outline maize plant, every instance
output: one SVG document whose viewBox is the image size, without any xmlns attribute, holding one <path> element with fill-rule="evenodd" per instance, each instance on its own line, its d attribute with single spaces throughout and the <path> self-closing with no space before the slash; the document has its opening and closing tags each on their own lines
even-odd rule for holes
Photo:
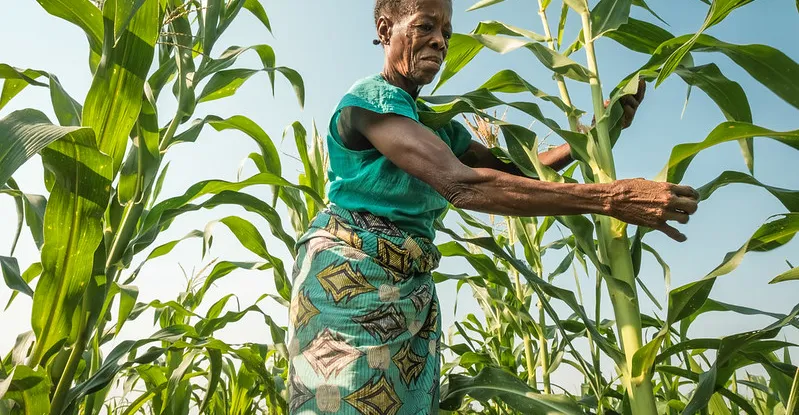
<svg viewBox="0 0 799 415">
<path fill-rule="evenodd" d="M 283 179 L 277 148 L 262 127 L 245 116 L 193 118 L 196 108 L 230 96 L 254 75 L 265 72 L 273 90 L 278 76 L 290 82 L 302 107 L 305 94 L 303 80 L 296 70 L 276 65 L 275 51 L 267 44 L 221 49 L 218 40 L 243 11 L 250 13 L 271 33 L 269 18 L 260 1 L 107 0 L 102 2 L 39 0 L 39 4 L 53 16 L 77 25 L 86 34 L 92 82 L 84 103 L 72 98 L 55 74 L 39 69 L 20 69 L 6 63 L 0 64 L 0 78 L 5 79 L 0 98 L 0 110 L 26 87 L 48 87 L 57 124 L 36 108 L 16 110 L 0 120 L 0 192 L 16 199 L 20 223 L 10 255 L 0 257 L 4 280 L 13 293 L 11 301 L 20 294 L 32 297 L 31 332 L 20 335 L 13 350 L 4 357 L 0 369 L 0 414 L 92 414 L 101 412 L 202 413 L 286 413 L 284 331 L 257 304 L 224 313 L 231 295 L 217 301 L 203 316 L 197 313 L 209 286 L 237 269 L 271 270 L 279 294 L 272 299 L 285 306 L 289 300 L 290 284 L 283 261 L 272 255 L 256 225 L 236 215 L 219 219 L 247 249 L 259 257 L 261 262 L 213 261 L 192 279 L 185 292 L 175 301 L 139 303 L 135 280 L 148 261 L 168 254 L 182 240 L 203 239 L 205 252 L 210 248 L 210 229 L 189 231 L 185 238 L 156 245 L 159 235 L 184 213 L 221 206 L 238 206 L 263 218 L 271 232 L 293 254 L 295 238 L 307 228 L 308 218 L 324 205 L 324 164 L 318 135 L 314 133 L 311 150 L 306 146 L 306 131 L 298 122 L 291 126 L 306 169 L 298 185 Z M 261 151 L 249 155 L 259 173 L 240 181 L 206 180 L 191 186 L 181 195 L 160 199 L 160 192 L 169 169 L 165 157 L 173 147 L 193 144 L 207 125 L 217 131 L 235 130 L 252 139 Z M 261 315 L 271 332 L 273 344 L 229 345 L 213 337 L 218 330 L 250 313 Z M 46 195 L 28 194 L 11 178 L 16 170 L 37 153 L 45 169 Z M 125 323 L 147 311 L 154 312 L 158 330 L 148 339 L 116 341 Z M 26 224 L 41 254 L 40 261 L 22 268 L 13 255 L 19 236 Z M 262 64 L 254 68 L 231 68 L 242 54 L 256 54 Z M 273 190 L 273 199 L 264 201 L 242 191 L 246 188 L 265 185 Z M 292 235 L 286 232 L 276 206 L 284 203 L 291 215 Z"/>
<path fill-rule="evenodd" d="M 473 91 L 460 95 L 423 97 L 431 109 L 420 116 L 424 123 L 436 127 L 460 114 L 472 114 L 497 128 L 506 144 L 491 150 L 533 179 L 574 183 L 577 170 L 585 183 L 609 183 L 617 179 L 613 149 L 622 132 L 621 97 L 638 94 L 640 79 L 658 85 L 673 75 L 707 94 L 727 118 L 699 142 L 676 145 L 657 180 L 680 184 L 697 153 L 721 143 L 738 141 L 749 173 L 726 171 L 699 189 L 703 201 L 725 185 L 746 184 L 764 188 L 784 206 L 785 213 L 769 218 L 753 235 L 700 280 L 670 290 L 664 316 L 642 314 L 639 303 L 642 291 L 660 305 L 638 276 L 643 252 L 653 253 L 668 277 L 669 267 L 644 239 L 651 229 L 628 229 L 627 224 L 603 215 L 544 218 L 505 218 L 506 228 L 501 231 L 462 211 L 455 210 L 465 223 L 465 236 L 438 223 L 438 228 L 454 239 L 438 247 L 444 256 L 465 258 L 477 275 L 437 274 L 438 280 L 455 279 L 472 287 L 487 318 L 484 324 L 473 315 L 455 325 L 452 338 L 463 338 L 463 344 L 450 340 L 449 351 L 458 356 L 444 367 L 448 378 L 442 394 L 442 409 L 473 412 L 476 401 L 484 413 L 625 413 L 638 414 L 750 413 L 793 413 L 795 394 L 791 388 L 797 372 L 788 352 L 795 344 L 775 339 L 785 326 L 799 327 L 799 305 L 783 314 L 768 313 L 711 300 L 710 294 L 717 278 L 733 271 L 748 253 L 772 251 L 788 243 L 799 230 L 797 191 L 769 186 L 754 178 L 753 139 L 772 139 L 786 145 L 789 151 L 799 150 L 799 131 L 776 131 L 754 124 L 746 94 L 740 84 L 726 77 L 715 63 L 696 66 L 692 55 L 719 51 L 789 105 L 799 110 L 799 65 L 781 51 L 766 45 L 740 45 L 725 42 L 703 33 L 752 0 L 706 0 L 709 7 L 703 24 L 698 32 L 677 37 L 655 23 L 629 17 L 632 6 L 644 9 L 657 23 L 659 16 L 642 0 L 601 0 L 590 6 L 586 0 L 538 1 L 541 34 L 493 20 L 481 21 L 473 31 L 453 35 L 445 65 L 436 89 L 454 77 L 485 48 L 498 54 L 530 52 L 551 73 L 559 94 L 551 96 L 512 70 L 502 70 Z M 487 114 L 486 110 L 504 106 L 527 116 L 569 144 L 575 163 L 561 174 L 542 165 L 537 158 L 539 139 L 533 130 Z M 729 335 L 719 339 L 687 337 L 688 327 L 699 315 L 712 311 L 768 315 L 778 320 L 760 330 Z M 606 94 L 594 43 L 606 39 L 649 57 L 647 63 L 631 72 Z M 555 278 L 569 270 L 596 273 L 596 309 L 591 313 L 584 308 L 581 288 L 577 294 L 556 285 Z M 584 375 L 583 389 L 577 393 L 554 393 L 549 377 L 552 366 L 569 364 Z M 590 90 L 594 122 L 588 127 L 579 121 L 584 112 L 573 104 L 569 87 Z M 556 270 L 543 270 L 542 255 L 567 247 L 568 253 Z M 769 380 L 742 380 L 741 368 L 757 364 L 769 374 Z M 602 286 L 606 287 L 614 312 L 613 320 L 602 319 L 599 304 Z M 570 233 L 550 244 L 543 244 L 543 235 L 556 227 Z M 544 115 L 543 105 L 559 111 L 569 123 L 567 127 Z M 571 43 L 565 30 L 567 19 L 578 19 L 579 32 Z M 505 101 L 496 94 L 531 94 L 537 101 Z M 797 269 L 789 263 L 790 270 L 771 281 L 776 284 L 797 279 Z M 611 360 L 617 376 L 606 379 L 600 368 L 603 359 Z M 552 304 L 556 301 L 566 305 L 573 314 L 560 318 Z M 476 3 L 471 10 L 492 6 L 503 1 L 487 0 Z M 557 26 L 548 20 L 553 7 L 560 13 Z M 586 354 L 574 343 L 587 340 L 590 353 Z M 569 57 L 584 52 L 586 66 Z"/>
</svg>

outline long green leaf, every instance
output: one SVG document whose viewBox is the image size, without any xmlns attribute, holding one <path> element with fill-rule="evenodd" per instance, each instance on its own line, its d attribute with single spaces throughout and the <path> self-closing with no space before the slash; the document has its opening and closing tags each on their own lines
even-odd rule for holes
<svg viewBox="0 0 799 415">
<path fill-rule="evenodd" d="M 297 71 L 287 67 L 277 67 L 275 68 L 264 68 L 259 70 L 249 69 L 232 69 L 220 71 L 214 74 L 205 86 L 198 98 L 198 102 L 206 102 L 231 96 L 253 75 L 262 71 L 269 73 L 278 72 L 282 74 L 292 85 L 301 107 L 303 107 L 305 102 L 305 92 L 304 81 Z"/>
<path fill-rule="evenodd" d="M 274 143 L 267 133 L 256 123 L 249 118 L 241 115 L 235 115 L 229 118 L 225 119 L 216 116 L 210 115 L 202 119 L 196 119 L 187 130 L 176 136 L 171 144 L 175 144 L 183 142 L 194 142 L 199 136 L 205 124 L 211 125 L 216 131 L 237 130 L 245 134 L 254 140 L 260 149 L 268 172 L 280 176 L 282 172 L 282 169 L 279 154 Z"/>
<path fill-rule="evenodd" d="M 794 281 L 799 280 L 799 267 L 796 267 L 779 275 L 769 282 L 769 284 L 773 284 L 788 281 Z"/>
<path fill-rule="evenodd" d="M 485 47 L 502 54 L 522 48 L 529 49 L 545 67 L 559 74 L 583 82 L 588 82 L 589 71 L 579 64 L 540 43 L 546 41 L 546 37 L 497 22 L 482 22 L 469 34 L 454 34 L 450 40 L 448 52 L 439 80 L 433 89 L 434 93 L 473 59 Z M 516 37 L 498 36 L 499 34 L 512 36 Z M 523 36 L 528 39 L 518 39 Z"/>
<path fill-rule="evenodd" d="M 592 41 L 602 36 L 606 33 L 616 29 L 628 20 L 632 3 L 632 0 L 600 0 L 591 12 L 591 21 Z"/>
<path fill-rule="evenodd" d="M 441 401 L 441 408 L 447 410 L 457 410 L 466 394 L 484 403 L 495 396 L 511 407 L 526 414 L 550 414 L 554 413 L 575 415 L 584 413 L 575 400 L 565 395 L 546 395 L 537 393 L 516 376 L 501 369 L 488 367 L 480 371 L 477 376 L 471 377 L 459 374 L 450 375 L 446 389 L 442 391 Z"/>
<path fill-rule="evenodd" d="M 154 47 L 159 31 L 159 2 L 151 0 L 145 2 L 131 20 L 127 28 L 114 46 L 114 26 L 115 2 L 127 0 L 107 0 L 104 5 L 105 27 L 103 58 L 98 67 L 86 98 L 83 114 L 83 124 L 94 129 L 100 151 L 110 156 L 113 162 L 112 167 L 113 176 L 119 170 L 125 151 L 128 137 L 137 119 L 142 105 L 143 89 L 154 54 Z"/>
<path fill-rule="evenodd" d="M 702 307 L 708 297 L 716 278 L 731 272 L 740 264 L 747 252 L 766 252 L 781 247 L 790 241 L 799 230 L 799 212 L 773 216 L 770 221 L 761 226 L 746 243 L 737 250 L 727 254 L 721 264 L 700 280 L 678 288 L 669 293 L 669 299 L 668 322 L 673 323 L 679 321 L 691 315 Z"/>
<path fill-rule="evenodd" d="M 652 54 L 656 51 L 661 44 L 674 38 L 673 34 L 658 26 L 648 22 L 630 18 L 626 23 L 619 26 L 616 30 L 606 33 L 606 37 L 612 39 L 628 49 L 641 53 Z"/>
<path fill-rule="evenodd" d="M 146 0 L 131 0 L 129 1 L 120 1 L 116 2 L 116 8 L 114 16 L 114 43 L 118 42 L 121 37 L 127 29 L 133 17 Z"/>
<path fill-rule="evenodd" d="M 725 122 L 716 127 L 702 142 L 676 145 L 673 149 L 667 165 L 658 175 L 657 180 L 663 180 L 673 183 L 679 183 L 683 177 L 692 160 L 701 151 L 721 143 L 738 140 L 757 137 L 766 137 L 774 139 L 799 151 L 799 130 L 783 132 L 774 131 L 751 124 L 739 122 Z"/>
<path fill-rule="evenodd" d="M 11 289 L 22 293 L 30 297 L 33 297 L 33 291 L 22 277 L 17 259 L 12 257 L 0 256 L 0 270 L 2 273 L 7 287 Z"/>
<path fill-rule="evenodd" d="M 48 85 L 35 80 L 43 76 L 48 76 L 45 72 L 31 69 L 21 70 L 6 64 L 0 64 L 0 79 L 4 79 L 2 91 L 0 91 L 0 109 L 2 109 L 5 105 L 25 88 L 29 85 L 33 85 L 46 87 Z"/>
<path fill-rule="evenodd" d="M 726 383 L 728 377 L 719 372 L 732 361 L 739 351 L 757 340 L 772 338 L 778 334 L 780 329 L 791 322 L 799 313 L 799 305 L 797 305 L 791 313 L 784 319 L 770 325 L 761 330 L 733 335 L 722 338 L 716 360 L 711 368 L 699 376 L 699 383 L 696 391 L 682 413 L 688 415 L 693 414 L 704 408 L 719 385 Z M 732 375 L 732 370 L 726 369 L 724 374 Z"/>
<path fill-rule="evenodd" d="M 26 109 L 13 112 L 6 117 L 0 120 L 0 184 L 4 184 L 18 168 L 24 164 L 27 160 L 55 141 L 70 135 L 91 135 L 91 130 L 72 127 L 60 127 L 52 125 L 45 115 L 38 110 Z"/>
<path fill-rule="evenodd" d="M 754 0 L 713 0 L 705 20 L 701 28 L 687 41 L 670 55 L 666 60 L 656 82 L 658 86 L 672 73 L 683 60 L 684 56 L 690 51 L 695 43 L 705 30 L 720 22 L 729 15 L 732 11 L 753 1 Z"/>
<path fill-rule="evenodd" d="M 85 33 L 89 41 L 89 45 L 96 54 L 101 54 L 103 42 L 103 16 L 99 9 L 89 0 L 37 0 L 40 5 L 50 14 L 63 19 L 80 27 Z"/>
<path fill-rule="evenodd" d="M 65 409 L 73 402 L 106 387 L 117 375 L 120 371 L 135 364 L 146 364 L 152 362 L 163 354 L 167 350 L 160 348 L 151 348 L 146 353 L 127 361 L 120 363 L 130 352 L 150 343 L 160 341 L 173 342 L 184 336 L 191 336 L 196 335 L 190 326 L 171 326 L 157 332 L 148 338 L 136 341 L 129 340 L 121 342 L 109 353 L 99 369 L 84 382 L 71 389 L 66 402 Z"/>
<path fill-rule="evenodd" d="M 40 276 L 42 271 L 41 263 L 37 262 L 30 265 L 26 271 L 22 273 L 21 278 L 25 283 L 29 285 L 31 281 Z M 13 291 L 5 307 L 6 311 L 10 306 L 16 297 L 19 293 L 19 291 Z M 26 353 L 27 356 L 27 350 Z"/>
<path fill-rule="evenodd" d="M 243 6 L 246 9 L 252 13 L 264 26 L 271 33 L 272 31 L 269 19 L 267 14 L 264 9 L 259 0 L 245 0 Z"/>
<path fill-rule="evenodd" d="M 476 10 L 496 4 L 503 2 L 505 0 L 480 0 L 468 8 L 467 11 L 472 11 Z"/>
<path fill-rule="evenodd" d="M 796 414 L 799 410 L 799 369 L 796 373 L 793 380 L 791 390 L 790 397 L 786 406 L 786 414 Z M 799 10 L 799 2 L 797 2 L 797 7 Z"/>
<path fill-rule="evenodd" d="M 782 52 L 770 46 L 757 44 L 747 45 L 739 45 L 723 42 L 711 36 L 701 34 L 691 45 L 691 50 L 699 52 L 719 52 L 726 55 L 755 79 L 769 89 L 776 95 L 795 108 L 799 108 L 799 64 Z M 655 69 L 661 65 L 671 51 L 680 45 L 684 45 L 690 39 L 686 36 L 681 36 L 663 43 L 645 66 L 645 68 Z M 661 68 L 660 75 L 666 73 Z"/>
<path fill-rule="evenodd" d="M 97 149 L 92 130 L 83 128 L 75 130 L 41 152 L 44 167 L 53 174 L 55 180 L 45 214 L 44 225 L 44 244 L 41 252 L 43 272 L 34 294 L 31 322 L 37 337 L 36 347 L 32 354 L 31 361 L 38 365 L 47 352 L 70 334 L 73 314 L 80 302 L 92 274 L 95 252 L 102 238 L 103 232 L 102 218 L 110 198 L 111 172 L 111 160 Z"/>
<path fill-rule="evenodd" d="M 19 405 L 20 413 L 27 415 L 35 415 L 48 414 L 50 410 L 50 401 L 48 395 L 51 387 L 50 378 L 44 368 L 31 369 L 30 367 L 22 365 L 18 365 L 14 367 L 6 380 L 10 380 L 8 391 L 3 394 L 0 385 L 0 399 L 9 400 L 15 402 Z"/>
<path fill-rule="evenodd" d="M 218 59 L 211 59 L 202 62 L 196 73 L 195 78 L 197 82 L 207 76 L 228 68 L 235 63 L 240 55 L 249 50 L 254 50 L 258 55 L 264 68 L 274 68 L 276 63 L 274 50 L 271 46 L 264 44 L 247 47 L 231 46 L 222 53 Z M 271 83 L 273 89 L 274 87 L 274 72 L 268 72 L 271 78 Z"/>
<path fill-rule="evenodd" d="M 200 41 L 203 53 L 210 55 L 212 51 L 212 48 L 216 41 L 219 34 L 218 29 L 220 15 L 224 6 L 223 0 L 208 0 L 203 2 L 203 7 L 199 13 L 201 25 L 202 35 Z"/>
<path fill-rule="evenodd" d="M 659 20 L 665 24 L 668 25 L 668 23 L 664 20 L 653 10 L 652 10 L 644 0 L 633 0 L 632 3 L 635 6 L 641 7 L 647 11 Z"/>
<path fill-rule="evenodd" d="M 698 87 L 706 93 L 718 106 L 727 120 L 752 123 L 751 109 L 746 95 L 742 87 L 737 83 L 726 78 L 714 63 L 697 67 L 680 67 L 675 72 L 689 85 Z M 750 172 L 754 172 L 754 155 L 753 138 L 739 140 L 746 164 Z"/>
<path fill-rule="evenodd" d="M 749 174 L 733 171 L 725 171 L 715 179 L 697 189 L 700 194 L 700 201 L 708 199 L 714 192 L 725 186 L 732 184 L 746 184 L 760 187 L 767 191 L 779 200 L 786 209 L 790 212 L 799 212 L 799 191 L 774 187 L 766 185 L 759 181 Z"/>
<path fill-rule="evenodd" d="M 249 250 L 270 263 L 274 268 L 274 278 L 277 292 L 284 299 L 289 301 L 291 297 L 291 284 L 285 270 L 282 260 L 272 255 L 269 251 L 263 238 L 257 228 L 248 221 L 236 216 L 231 216 L 221 219 L 219 222 L 226 225 L 243 246 Z"/>
</svg>

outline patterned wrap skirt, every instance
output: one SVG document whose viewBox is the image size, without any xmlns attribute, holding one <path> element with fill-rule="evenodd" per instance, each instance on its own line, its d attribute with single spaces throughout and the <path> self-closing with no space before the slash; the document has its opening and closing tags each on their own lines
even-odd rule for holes
<svg viewBox="0 0 799 415">
<path fill-rule="evenodd" d="M 292 276 L 293 285 L 288 334 L 290 362 L 289 375 L 289 406 L 291 414 L 341 414 L 394 415 L 438 413 L 439 395 L 441 319 L 438 300 L 431 274 L 442 256 L 432 241 L 407 234 L 385 218 L 362 212 L 354 212 L 332 205 L 314 218 L 308 231 L 297 243 L 298 253 Z"/>
</svg>

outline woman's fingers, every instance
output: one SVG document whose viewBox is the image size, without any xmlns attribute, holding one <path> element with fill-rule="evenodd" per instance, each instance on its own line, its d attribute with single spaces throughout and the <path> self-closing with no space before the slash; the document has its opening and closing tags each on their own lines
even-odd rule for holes
<svg viewBox="0 0 799 415">
<path fill-rule="evenodd" d="M 695 213 L 698 208 L 698 203 L 696 199 L 689 197 L 682 196 L 678 196 L 673 198 L 669 204 L 669 207 L 686 213 L 690 215 Z"/>
<path fill-rule="evenodd" d="M 689 221 L 689 214 L 681 211 L 670 210 L 665 213 L 663 219 L 667 221 L 676 221 L 682 224 L 687 224 Z"/>
<path fill-rule="evenodd" d="M 699 200 L 700 196 L 699 192 L 693 188 L 689 186 L 679 185 L 672 185 L 672 192 L 679 196 L 689 197 L 694 199 Z"/>
<path fill-rule="evenodd" d="M 687 237 L 677 229 L 667 224 L 664 224 L 656 228 L 656 229 L 664 233 L 671 238 L 678 242 L 683 242 L 687 240 Z"/>
<path fill-rule="evenodd" d="M 643 100 L 646 92 L 646 81 L 643 79 L 639 79 L 638 90 L 636 94 L 634 96 L 639 103 Z"/>
</svg>

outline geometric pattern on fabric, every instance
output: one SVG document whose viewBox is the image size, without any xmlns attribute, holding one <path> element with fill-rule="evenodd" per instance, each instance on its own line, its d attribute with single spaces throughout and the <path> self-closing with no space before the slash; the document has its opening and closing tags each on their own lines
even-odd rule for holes
<svg viewBox="0 0 799 415">
<path fill-rule="evenodd" d="M 306 292 L 302 292 L 291 301 L 292 314 L 294 318 L 293 323 L 296 327 L 303 327 L 307 325 L 312 318 L 320 313 L 318 309 L 314 306 Z"/>
<path fill-rule="evenodd" d="M 433 302 L 429 313 L 425 322 L 418 334 L 421 338 L 429 339 L 433 335 L 439 331 L 438 321 L 440 319 L 438 307 L 438 301 Z"/>
<path fill-rule="evenodd" d="M 396 415 L 402 405 L 400 398 L 396 393 L 393 386 L 382 374 L 379 379 L 371 381 L 353 393 L 347 396 L 345 400 L 365 415 Z"/>
<path fill-rule="evenodd" d="M 347 296 L 347 303 L 353 298 L 361 294 L 376 290 L 376 288 L 368 282 L 363 274 L 353 269 L 351 262 L 345 262 L 338 265 L 334 264 L 326 268 L 316 275 L 323 289 L 331 295 L 336 303 L 338 303 Z"/>
<path fill-rule="evenodd" d="M 408 250 L 394 244 L 390 241 L 386 239 L 378 238 L 378 255 L 377 259 L 381 264 L 390 269 L 406 276 L 410 271 L 412 257 Z"/>
<path fill-rule="evenodd" d="M 363 229 L 367 229 L 393 237 L 402 237 L 402 231 L 390 221 L 384 218 L 369 214 L 365 212 L 351 212 L 354 223 L 354 225 Z"/>
<path fill-rule="evenodd" d="M 414 307 L 418 310 L 422 309 L 428 305 L 432 299 L 432 295 L 430 291 L 430 287 L 427 285 L 421 285 L 415 290 L 411 293 L 410 298 L 413 303 Z"/>
<path fill-rule="evenodd" d="M 339 336 L 337 336 L 328 329 L 325 329 L 320 335 L 315 338 L 303 353 L 309 363 L 317 373 L 321 374 L 326 380 L 332 375 L 338 376 L 340 372 L 361 356 L 363 353 L 348 344 Z"/>
<path fill-rule="evenodd" d="M 407 330 L 405 318 L 396 306 L 392 304 L 384 304 L 377 309 L 361 316 L 354 317 L 353 321 L 360 324 L 371 336 L 379 337 L 381 341 L 386 342 L 397 338 Z"/>
<path fill-rule="evenodd" d="M 421 374 L 424 368 L 427 359 L 423 356 L 417 354 L 413 352 L 410 342 L 406 342 L 397 354 L 394 355 L 392 359 L 398 368 L 403 381 L 408 385 L 413 381 L 416 381 Z"/>
<path fill-rule="evenodd" d="M 329 232 L 335 237 L 340 239 L 349 245 L 357 249 L 361 249 L 362 245 L 362 242 L 358 234 L 352 230 L 350 226 L 342 221 L 339 217 L 331 215 L 327 224 L 326 229 Z"/>
<path fill-rule="evenodd" d="M 293 412 L 297 410 L 308 401 L 314 398 L 314 396 L 305 385 L 304 385 L 296 374 L 292 367 L 289 372 L 289 390 L 290 394 L 289 409 Z"/>
<path fill-rule="evenodd" d="M 438 413 L 440 365 L 438 345 L 441 336 L 438 300 L 430 271 L 438 264 L 441 254 L 430 240 L 391 230 L 391 224 L 361 212 L 358 224 L 351 213 L 332 204 L 313 218 L 308 229 L 297 241 L 287 339 L 289 358 L 288 404 L 290 415 L 329 414 L 348 415 L 373 414 L 409 415 Z"/>
</svg>

